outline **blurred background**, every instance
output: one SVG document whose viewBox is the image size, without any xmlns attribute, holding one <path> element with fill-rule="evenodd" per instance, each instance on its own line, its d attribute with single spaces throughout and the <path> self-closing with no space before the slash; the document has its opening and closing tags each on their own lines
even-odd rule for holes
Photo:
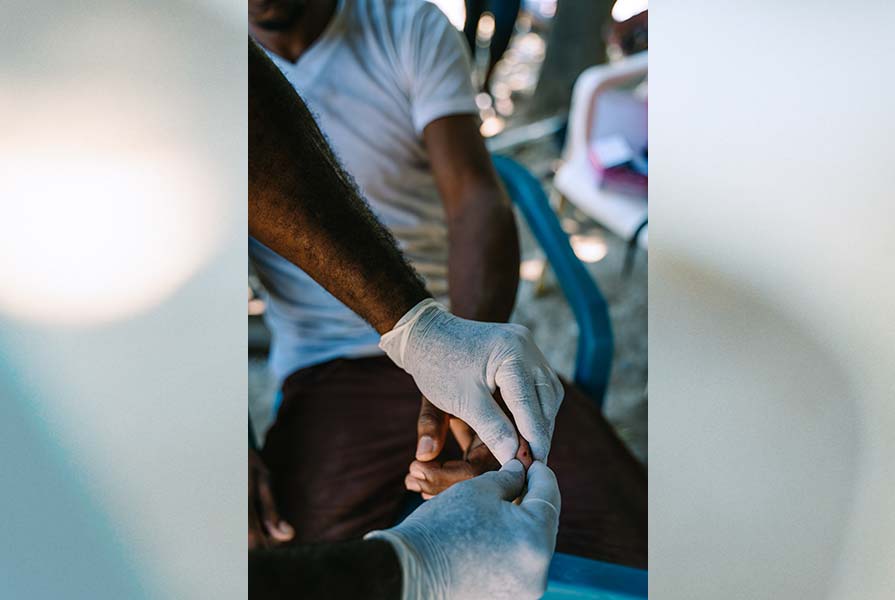
<svg viewBox="0 0 895 600">
<path fill-rule="evenodd" d="M 614 339 L 609 386 L 594 401 L 603 402 L 605 414 L 640 461 L 647 462 L 647 267 L 646 135 L 647 115 L 647 0 L 614 0 L 587 2 L 544 0 L 526 0 L 522 2 L 496 2 L 497 10 L 485 3 L 476 24 L 467 24 L 467 3 L 463 0 L 433 0 L 459 31 L 466 31 L 474 41 L 475 85 L 481 90 L 476 98 L 481 118 L 481 132 L 491 151 L 520 161 L 540 182 L 551 203 L 552 214 L 538 218 L 556 221 L 566 234 L 577 261 L 584 266 L 608 304 L 610 328 L 585 334 Z M 579 343 L 579 324 L 566 296 L 575 285 L 558 281 L 542 246 L 516 207 L 521 243 L 520 287 L 512 321 L 528 326 L 555 369 L 569 380 L 575 380 Z M 261 437 L 272 417 L 277 385 L 265 367 L 270 335 L 262 322 L 265 305 L 261 282 L 249 271 L 249 393 L 253 422 Z M 602 168 L 593 162 L 595 149 L 606 143 L 622 147 L 611 177 L 603 177 Z M 501 25 L 497 19 L 508 20 L 511 33 L 507 44 L 498 39 Z M 557 185 L 557 175 L 566 164 L 561 183 Z"/>
<path fill-rule="evenodd" d="M 0 598 L 195 598 L 245 597 L 245 369 L 244 279 L 246 264 L 246 57 L 245 6 L 237 1 L 124 3 L 89 0 L 82 2 L 6 2 L 0 32 L 0 352 Z"/>
</svg>

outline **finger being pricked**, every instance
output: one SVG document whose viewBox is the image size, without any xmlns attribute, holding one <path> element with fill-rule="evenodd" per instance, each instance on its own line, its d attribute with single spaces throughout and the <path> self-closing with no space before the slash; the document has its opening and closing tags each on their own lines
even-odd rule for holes
<svg viewBox="0 0 895 600">
<path fill-rule="evenodd" d="M 500 464 L 483 443 L 479 437 L 475 436 L 466 453 L 465 457 L 467 461 L 474 464 L 485 464 L 489 467 L 485 470 L 496 470 L 500 468 Z M 531 449 L 529 444 L 525 439 L 520 436 L 518 449 L 514 458 L 520 461 L 527 471 L 533 460 Z"/>
<path fill-rule="evenodd" d="M 536 460 L 546 461 L 549 452 L 553 431 L 555 417 L 563 398 L 563 390 L 555 375 L 547 369 L 537 369 L 531 370 L 525 365 L 515 363 L 506 365 L 497 375 L 496 379 L 502 399 L 509 410 L 519 433 L 530 442 L 533 456 Z"/>
<path fill-rule="evenodd" d="M 408 490 L 420 492 L 424 499 L 429 499 L 442 492 L 455 484 L 472 478 L 486 471 L 477 469 L 476 466 L 466 461 L 449 461 L 442 463 L 434 461 L 427 462 L 415 461 L 410 466 L 408 474 L 405 478 L 405 486 Z"/>
<path fill-rule="evenodd" d="M 467 453 L 466 460 L 440 462 L 434 461 L 425 462 L 415 461 L 410 465 L 408 474 L 405 479 L 405 486 L 408 490 L 421 492 L 424 499 L 428 499 L 442 492 L 455 484 L 480 475 L 486 472 L 499 470 L 501 465 L 482 442 L 476 438 Z M 520 446 L 516 456 L 527 470 L 532 461 L 530 448 L 524 439 L 520 439 Z"/>
</svg>

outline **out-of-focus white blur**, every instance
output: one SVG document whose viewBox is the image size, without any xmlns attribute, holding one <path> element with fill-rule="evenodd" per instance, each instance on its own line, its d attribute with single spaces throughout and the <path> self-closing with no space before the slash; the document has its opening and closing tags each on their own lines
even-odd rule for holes
<svg viewBox="0 0 895 600">
<path fill-rule="evenodd" d="M 98 2 L 7 3 L 0 31 L 0 423 L 4 457 L 0 464 L 0 513 L 5 514 L 0 552 L 0 598 L 245 597 L 245 489 L 246 43 L 244 2 L 163 0 L 149 3 Z"/>
<path fill-rule="evenodd" d="M 460 29 L 464 27 L 466 16 L 465 0 L 428 0 L 439 7 L 455 28 Z"/>
<path fill-rule="evenodd" d="M 844 11 L 836 3 L 738 2 L 722 1 L 656 5 L 650 13 L 651 132 L 650 263 L 650 593 L 660 599 L 891 598 L 895 583 L 895 480 L 892 469 L 895 446 L 895 350 L 892 308 L 895 304 L 895 229 L 893 225 L 893 82 L 882 66 L 891 54 L 895 5 L 879 2 Z"/>
</svg>

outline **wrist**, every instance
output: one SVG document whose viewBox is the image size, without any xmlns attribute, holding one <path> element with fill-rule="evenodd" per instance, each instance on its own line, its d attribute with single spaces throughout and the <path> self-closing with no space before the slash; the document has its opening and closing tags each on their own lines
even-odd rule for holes
<svg viewBox="0 0 895 600">
<path fill-rule="evenodd" d="M 406 352 L 412 335 L 416 329 L 422 328 L 438 314 L 447 312 L 445 307 L 431 298 L 426 298 L 415 305 L 397 321 L 393 328 L 381 336 L 379 346 L 396 365 L 407 370 L 406 363 Z"/>
<path fill-rule="evenodd" d="M 381 540 L 390 544 L 400 565 L 402 577 L 401 596 L 402 600 L 414 600 L 422 598 L 437 600 L 445 599 L 445 592 L 448 588 L 446 580 L 448 566 L 439 546 L 429 536 L 425 531 L 410 524 L 404 523 L 398 528 L 370 532 L 364 536 L 364 540 Z"/>
</svg>

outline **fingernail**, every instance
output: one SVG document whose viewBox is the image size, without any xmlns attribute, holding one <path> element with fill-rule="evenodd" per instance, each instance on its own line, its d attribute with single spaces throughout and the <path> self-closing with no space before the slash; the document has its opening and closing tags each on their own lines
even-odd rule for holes
<svg viewBox="0 0 895 600">
<path fill-rule="evenodd" d="M 406 484 L 407 489 L 411 491 L 417 492 L 421 492 L 421 487 L 419 483 L 415 481 L 411 481 Z"/>
<path fill-rule="evenodd" d="M 415 467 L 411 467 L 409 471 L 410 475 L 418 479 L 427 480 L 427 478 L 424 472 Z"/>
<path fill-rule="evenodd" d="M 279 531 L 285 535 L 291 536 L 294 534 L 294 530 L 292 526 L 288 523 L 284 521 L 280 521 L 278 525 Z"/>
<path fill-rule="evenodd" d="M 427 435 L 423 435 L 418 442 L 417 455 L 425 455 L 430 453 L 434 451 L 435 447 L 435 440 L 431 437 Z"/>
</svg>

